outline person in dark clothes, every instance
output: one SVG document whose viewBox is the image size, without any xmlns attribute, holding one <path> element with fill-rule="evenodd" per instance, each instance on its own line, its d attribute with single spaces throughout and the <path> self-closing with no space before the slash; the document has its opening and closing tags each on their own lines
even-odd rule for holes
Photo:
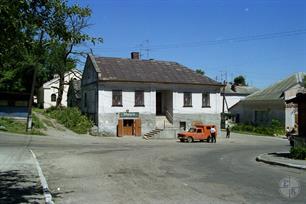
<svg viewBox="0 0 306 204">
<path fill-rule="evenodd" d="M 226 138 L 230 138 L 230 129 L 229 124 L 226 129 Z"/>
</svg>

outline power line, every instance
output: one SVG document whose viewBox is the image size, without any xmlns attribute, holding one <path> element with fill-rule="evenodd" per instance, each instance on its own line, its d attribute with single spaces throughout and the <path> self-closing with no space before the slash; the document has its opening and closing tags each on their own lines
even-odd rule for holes
<svg viewBox="0 0 306 204">
<path fill-rule="evenodd" d="M 274 39 L 279 38 L 283 38 L 306 34 L 306 29 L 298 29 L 296 30 L 295 30 L 280 32 L 269 33 L 253 35 L 245 36 L 234 37 L 217 40 L 203 41 L 191 42 L 173 43 L 169 44 L 151 45 L 150 47 L 148 42 L 146 42 L 147 46 L 142 50 L 147 51 L 147 56 L 149 51 L 155 50 L 172 49 L 186 48 L 199 47 L 211 46 L 216 45 L 228 43 L 237 43 L 253 41 Z M 139 46 L 131 46 L 133 47 L 111 48 L 104 48 L 102 47 L 97 49 L 105 49 L 104 51 L 110 50 L 111 52 L 120 51 L 123 49 L 129 49 L 131 50 L 139 48 Z"/>
</svg>

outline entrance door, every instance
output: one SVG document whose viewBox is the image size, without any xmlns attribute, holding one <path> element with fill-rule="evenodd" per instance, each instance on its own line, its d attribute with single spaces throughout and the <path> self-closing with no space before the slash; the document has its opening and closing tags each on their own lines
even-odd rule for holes
<svg viewBox="0 0 306 204">
<path fill-rule="evenodd" d="M 129 119 L 127 120 L 123 120 L 123 135 L 133 135 L 134 121 L 135 120 L 131 120 Z"/>
<path fill-rule="evenodd" d="M 162 93 L 160 92 L 156 92 L 156 115 L 162 115 Z"/>
</svg>

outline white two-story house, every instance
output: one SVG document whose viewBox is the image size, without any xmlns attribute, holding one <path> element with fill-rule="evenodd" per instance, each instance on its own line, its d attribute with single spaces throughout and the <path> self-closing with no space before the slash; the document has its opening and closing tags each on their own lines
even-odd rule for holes
<svg viewBox="0 0 306 204">
<path fill-rule="evenodd" d="M 82 112 L 87 114 L 97 124 L 99 132 L 105 132 L 110 134 L 119 136 L 128 135 L 142 135 L 157 128 L 182 128 L 187 129 L 196 121 L 204 123 L 215 124 L 219 127 L 221 107 L 220 100 L 220 91 L 223 85 L 184 66 L 174 62 L 151 60 L 140 60 L 138 52 L 133 52 L 130 59 L 103 57 L 99 57 L 88 55 L 84 69 L 83 76 L 81 83 L 81 108 Z"/>
</svg>

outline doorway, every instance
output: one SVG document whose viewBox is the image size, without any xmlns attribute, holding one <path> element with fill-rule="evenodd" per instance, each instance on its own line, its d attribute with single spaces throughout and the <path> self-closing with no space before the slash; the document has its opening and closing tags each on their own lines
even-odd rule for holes
<svg viewBox="0 0 306 204">
<path fill-rule="evenodd" d="M 117 136 L 141 136 L 141 122 L 140 118 L 136 118 L 138 119 L 120 119 L 118 120 L 117 131 Z"/>
<path fill-rule="evenodd" d="M 123 135 L 133 135 L 134 120 L 128 119 L 130 120 L 123 120 Z"/>
<path fill-rule="evenodd" d="M 156 115 L 162 115 L 162 92 L 156 92 Z"/>
</svg>

